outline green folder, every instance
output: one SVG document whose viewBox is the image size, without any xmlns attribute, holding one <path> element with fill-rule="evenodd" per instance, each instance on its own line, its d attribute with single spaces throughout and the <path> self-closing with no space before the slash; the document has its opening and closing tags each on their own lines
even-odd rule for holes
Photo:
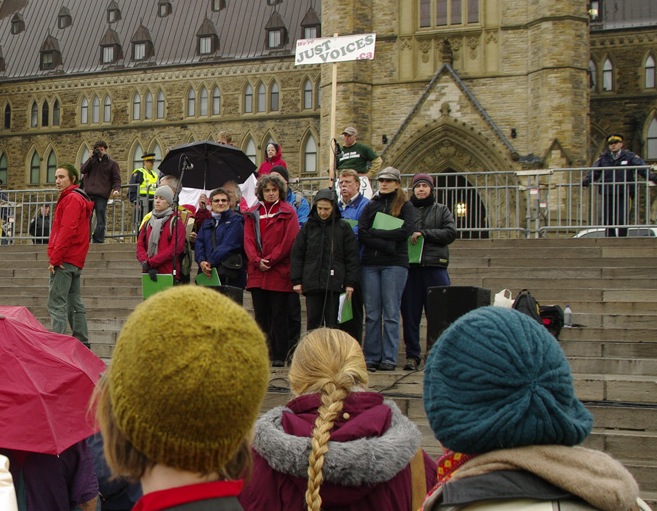
<svg viewBox="0 0 657 511">
<path fill-rule="evenodd" d="M 152 281 L 148 273 L 142 273 L 142 291 L 143 299 L 145 300 L 154 294 L 173 286 L 173 274 L 158 274 L 156 282 Z"/>
<path fill-rule="evenodd" d="M 420 235 L 414 245 L 411 241 L 412 237 L 409 237 L 408 242 L 408 255 L 410 264 L 417 264 L 421 263 L 423 251 L 424 243 L 424 237 Z"/>
<path fill-rule="evenodd" d="M 212 268 L 210 277 L 201 271 L 197 274 L 195 281 L 197 285 L 204 286 L 221 286 L 221 284 L 216 268 Z"/>
<path fill-rule="evenodd" d="M 373 229 L 387 230 L 391 230 L 403 227 L 404 222 L 403 219 L 392 216 L 381 212 L 377 212 L 374 218 L 372 226 Z"/>
<path fill-rule="evenodd" d="M 346 322 L 353 319 L 353 314 L 352 303 L 350 299 L 346 299 L 346 293 L 342 293 L 339 297 L 339 303 L 338 316 L 337 320 L 339 324 Z"/>
</svg>

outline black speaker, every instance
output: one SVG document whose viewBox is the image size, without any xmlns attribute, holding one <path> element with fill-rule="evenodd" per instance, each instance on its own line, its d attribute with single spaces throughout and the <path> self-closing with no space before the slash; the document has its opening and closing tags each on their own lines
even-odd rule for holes
<svg viewBox="0 0 657 511">
<path fill-rule="evenodd" d="M 219 286 L 207 286 L 212 289 L 230 298 L 237 303 L 243 307 L 243 298 L 244 290 L 238 287 L 231 286 L 225 285 Z"/>
<path fill-rule="evenodd" d="M 428 288 L 427 330 L 427 353 L 446 328 L 463 315 L 475 308 L 491 305 L 491 290 L 482 288 L 469 286 L 440 286 Z"/>
</svg>

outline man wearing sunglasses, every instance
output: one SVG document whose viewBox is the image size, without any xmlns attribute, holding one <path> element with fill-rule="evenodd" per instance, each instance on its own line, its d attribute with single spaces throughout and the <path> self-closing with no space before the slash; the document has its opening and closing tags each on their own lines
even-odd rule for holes
<svg viewBox="0 0 657 511">
<path fill-rule="evenodd" d="M 607 141 L 608 151 L 604 152 L 594 163 L 592 167 L 615 167 L 602 170 L 592 170 L 588 172 L 582 182 L 582 186 L 587 187 L 593 182 L 600 181 L 598 192 L 602 196 L 603 212 L 603 224 L 609 226 L 614 226 L 606 229 L 606 237 L 616 237 L 616 226 L 627 225 L 629 219 L 628 214 L 628 207 L 629 199 L 634 199 L 636 183 L 636 174 L 657 184 L 657 175 L 644 169 L 638 169 L 634 167 L 646 165 L 644 161 L 634 153 L 624 149 L 623 135 L 615 133 L 608 136 Z M 627 228 L 618 227 L 618 236 L 623 237 L 627 236 Z"/>
</svg>

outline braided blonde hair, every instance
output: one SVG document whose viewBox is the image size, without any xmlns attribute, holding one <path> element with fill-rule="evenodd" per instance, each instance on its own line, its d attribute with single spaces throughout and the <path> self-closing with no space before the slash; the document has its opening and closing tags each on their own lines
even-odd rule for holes
<svg viewBox="0 0 657 511">
<path fill-rule="evenodd" d="M 322 500 L 319 492 L 323 479 L 322 470 L 332 428 L 343 408 L 345 399 L 354 388 L 367 387 L 368 375 L 363 352 L 356 340 L 341 330 L 325 328 L 310 331 L 300 342 L 296 348 L 289 372 L 289 378 L 292 391 L 297 395 L 312 393 L 320 393 L 321 401 L 311 439 L 312 450 L 309 456 L 308 482 L 305 498 L 308 511 L 320 511 Z"/>
</svg>

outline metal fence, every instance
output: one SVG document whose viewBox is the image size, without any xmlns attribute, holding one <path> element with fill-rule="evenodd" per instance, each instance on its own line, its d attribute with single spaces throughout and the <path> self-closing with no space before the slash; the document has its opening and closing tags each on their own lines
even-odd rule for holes
<svg viewBox="0 0 657 511">
<path fill-rule="evenodd" d="M 657 188 L 650 180 L 650 167 L 578 168 L 518 171 L 448 173 L 433 174 L 437 200 L 447 205 L 453 213 L 460 238 L 522 238 L 625 235 L 657 235 Z M 1 243 L 34 243 L 36 237 L 30 233 L 30 226 L 43 204 L 51 205 L 51 222 L 59 193 L 53 188 L 5 191 L 0 195 Z M 122 187 L 121 197 L 108 203 L 107 238 L 119 241 L 131 242 L 135 241 L 140 218 L 136 218 L 133 204 L 127 200 L 128 184 Z M 327 177 L 292 179 L 291 187 L 310 199 L 319 188 L 328 186 Z M 591 170 L 599 171 L 600 176 L 587 187 L 581 183 Z M 413 175 L 402 175 L 402 187 L 409 191 Z"/>
</svg>

